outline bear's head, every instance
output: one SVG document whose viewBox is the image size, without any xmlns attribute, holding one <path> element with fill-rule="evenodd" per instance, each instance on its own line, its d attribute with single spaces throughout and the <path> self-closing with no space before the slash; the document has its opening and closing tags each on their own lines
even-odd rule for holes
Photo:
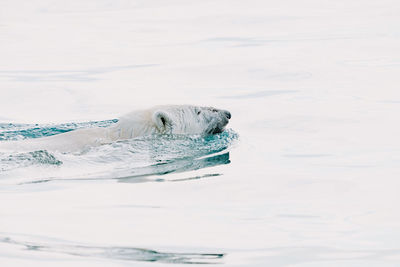
<svg viewBox="0 0 400 267">
<path fill-rule="evenodd" d="M 153 109 L 152 119 L 160 133 L 185 134 L 214 134 L 221 133 L 228 123 L 231 116 L 230 111 L 216 109 L 211 107 L 200 107 L 188 105 L 183 105 L 181 106 L 160 106 Z"/>
</svg>

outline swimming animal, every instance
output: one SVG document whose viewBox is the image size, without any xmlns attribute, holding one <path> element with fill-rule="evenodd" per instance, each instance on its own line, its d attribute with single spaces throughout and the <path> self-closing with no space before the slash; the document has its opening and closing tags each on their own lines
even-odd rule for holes
<svg viewBox="0 0 400 267">
<path fill-rule="evenodd" d="M 6 141 L 0 142 L 0 150 L 27 151 L 42 149 L 64 152 L 72 152 L 95 146 L 142 136 L 157 134 L 200 134 L 205 135 L 221 133 L 231 118 L 231 112 L 210 107 L 201 107 L 189 105 L 163 105 L 144 110 L 133 111 L 123 116 L 113 126 L 81 129 L 47 137 L 23 140 L 19 141 Z"/>
</svg>

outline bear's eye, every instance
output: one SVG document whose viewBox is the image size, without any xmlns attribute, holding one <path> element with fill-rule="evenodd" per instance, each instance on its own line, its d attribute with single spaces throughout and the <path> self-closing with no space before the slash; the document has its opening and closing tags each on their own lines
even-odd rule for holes
<svg viewBox="0 0 400 267">
<path fill-rule="evenodd" d="M 197 115 L 200 115 L 201 111 L 199 111 L 198 110 Z"/>
</svg>

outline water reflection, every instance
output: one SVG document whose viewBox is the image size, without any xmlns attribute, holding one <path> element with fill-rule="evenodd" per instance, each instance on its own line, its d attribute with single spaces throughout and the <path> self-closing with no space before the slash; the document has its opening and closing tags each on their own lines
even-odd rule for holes
<svg viewBox="0 0 400 267">
<path fill-rule="evenodd" d="M 40 183 L 61 180 L 75 181 L 80 180 L 115 180 L 119 182 L 133 183 L 150 182 L 183 181 L 219 176 L 219 173 L 213 173 L 203 176 L 196 175 L 176 180 L 159 178 L 161 176 L 172 173 L 182 173 L 231 163 L 230 162 L 229 149 L 239 137 L 233 130 L 229 129 L 222 133 L 208 136 L 192 135 L 163 135 L 147 136 L 105 144 L 101 146 L 90 147 L 75 153 L 62 153 L 55 151 L 39 150 L 24 152 L 0 152 L 0 177 L 11 179 L 7 182 L 5 178 L 0 181 L 10 183 L 13 177 L 16 184 Z M 80 128 L 97 127 L 106 127 L 116 122 L 117 120 L 51 125 L 8 124 L 0 124 L 0 137 L 3 141 L 38 138 L 58 134 Z M 18 172 L 17 179 L 13 172 Z M 77 164 L 81 168 L 76 168 Z"/>
<path fill-rule="evenodd" d="M 229 164 L 230 162 L 229 156 L 229 152 L 223 154 L 210 156 L 205 158 L 195 159 L 188 158 L 186 159 L 179 159 L 166 164 L 165 163 L 159 164 L 154 165 L 143 168 L 139 170 L 135 170 L 136 174 L 129 176 L 116 178 L 119 182 L 134 183 L 156 181 L 156 182 L 173 181 L 185 181 L 204 178 L 209 177 L 213 177 L 221 175 L 219 174 L 211 174 L 205 175 L 172 180 L 167 180 L 158 178 L 154 179 L 148 176 L 156 176 L 169 174 L 174 173 L 186 172 L 220 165 Z"/>
<path fill-rule="evenodd" d="M 25 182 L 19 183 L 20 185 L 24 184 L 41 183 L 49 182 L 58 180 L 67 181 L 104 180 L 115 180 L 122 183 L 134 183 L 157 182 L 178 182 L 202 179 L 216 177 L 223 174 L 217 173 L 213 173 L 176 179 L 166 179 L 158 177 L 173 173 L 180 173 L 187 172 L 220 165 L 228 164 L 230 163 L 229 152 L 226 153 L 215 155 L 209 157 L 196 159 L 196 158 L 175 159 L 167 163 L 162 163 L 144 167 L 131 169 L 127 171 L 120 171 L 117 173 L 113 173 L 109 174 L 105 177 L 93 176 L 95 177 L 63 178 L 54 177 L 42 179 L 32 180 Z M 123 174 L 127 172 L 131 175 L 124 174 L 126 175 L 121 176 L 121 172 Z"/>
<path fill-rule="evenodd" d="M 8 236 L 0 237 L 0 243 L 21 247 L 19 248 L 32 251 L 39 251 L 57 253 L 83 257 L 92 257 L 131 261 L 156 262 L 186 264 L 211 264 L 222 263 L 222 260 L 225 255 L 224 253 L 191 253 L 169 252 L 163 252 L 151 249 L 121 246 L 93 246 L 78 244 L 74 244 L 70 242 L 56 241 L 50 241 L 46 239 L 37 241 L 32 241 L 20 240 L 20 238 L 13 238 Z M 27 239 L 38 239 L 33 237 L 24 237 Z"/>
</svg>

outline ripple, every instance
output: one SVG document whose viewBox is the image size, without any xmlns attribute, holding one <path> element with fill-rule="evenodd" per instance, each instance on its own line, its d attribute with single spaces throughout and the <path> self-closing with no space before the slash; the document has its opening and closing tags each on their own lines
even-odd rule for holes
<svg viewBox="0 0 400 267">
<path fill-rule="evenodd" d="M 90 122 L 76 123 L 50 124 L 41 125 L 39 124 L 20 124 L 4 123 L 0 123 L 0 141 L 7 141 L 37 138 L 54 135 L 82 128 L 97 127 L 106 127 L 118 121 L 117 119 L 112 119 L 114 120 L 94 121 Z"/>
<path fill-rule="evenodd" d="M 0 160 L 1 166 L 0 170 L 4 171 L 22 167 L 25 167 L 33 165 L 53 165 L 58 166 L 62 164 L 63 162 L 59 160 L 52 154 L 45 150 L 34 151 L 25 153 L 7 154 L 0 154 Z"/>
<path fill-rule="evenodd" d="M 225 255 L 224 253 L 192 253 L 166 252 L 150 249 L 132 247 L 122 246 L 93 246 L 61 241 L 40 240 L 36 241 L 27 241 L 12 237 L 6 236 L 0 238 L 0 243 L 13 245 L 25 250 L 47 252 L 71 255 L 73 256 L 103 258 L 130 261 L 155 262 L 185 264 L 212 264 L 223 263 L 222 260 Z M 27 237 L 30 239 L 37 239 L 39 238 Z"/>
<path fill-rule="evenodd" d="M 58 81 L 81 82 L 87 82 L 99 80 L 99 79 L 96 75 L 109 73 L 123 70 L 127 70 L 140 68 L 144 68 L 158 66 L 157 64 L 143 64 L 141 65 L 112 66 L 108 67 L 101 67 L 89 69 L 75 70 L 14 70 L 0 71 L 0 78 L 3 77 L 8 79 L 12 81 L 23 82 L 41 82 Z"/>
<path fill-rule="evenodd" d="M 125 140 L 86 149 L 78 153 L 63 153 L 41 150 L 26 152 L 6 152 L 0 153 L 0 179 L 0 183 L 26 184 L 48 182 L 59 180 L 112 180 L 129 183 L 154 182 L 169 182 L 174 180 L 159 177 L 173 173 L 180 173 L 229 164 L 230 160 L 229 151 L 239 137 L 233 130 L 229 129 L 219 134 L 206 136 L 198 135 L 154 135 Z M 32 125 L 0 124 L 0 137 L 7 140 L 38 138 L 42 136 L 48 136 L 80 128 L 95 127 L 105 127 L 116 122 L 116 120 L 81 123 L 73 123 L 54 125 Z M 193 175 L 189 177 L 175 180 L 176 181 L 185 181 L 219 176 L 219 174 L 209 176 Z"/>
<path fill-rule="evenodd" d="M 257 98 L 273 96 L 277 95 L 288 94 L 298 93 L 300 91 L 296 90 L 264 90 L 262 91 L 261 91 L 250 93 L 243 94 L 239 95 L 235 95 L 223 96 L 220 98 L 231 99 L 240 99 Z"/>
</svg>

